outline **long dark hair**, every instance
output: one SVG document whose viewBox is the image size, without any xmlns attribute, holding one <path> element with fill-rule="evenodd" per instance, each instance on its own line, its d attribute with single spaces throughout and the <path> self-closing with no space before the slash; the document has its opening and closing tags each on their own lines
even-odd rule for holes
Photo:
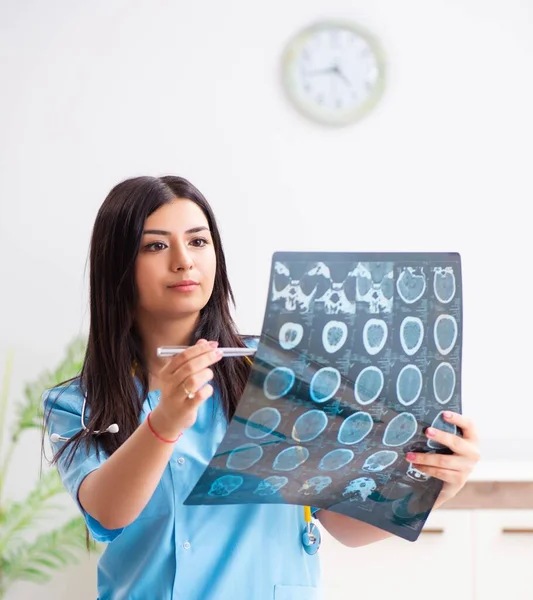
<svg viewBox="0 0 533 600">
<path fill-rule="evenodd" d="M 135 278 L 135 265 L 146 219 L 160 207 L 178 198 L 190 200 L 199 206 L 207 218 L 213 241 L 216 257 L 216 271 L 213 292 L 206 306 L 201 310 L 199 322 L 190 342 L 191 344 L 202 338 L 218 341 L 220 346 L 244 346 L 230 313 L 230 305 L 235 303 L 229 279 L 220 235 L 212 209 L 200 191 L 184 178 L 173 176 L 159 177 L 139 177 L 123 181 L 113 188 L 101 206 L 94 224 L 90 248 L 90 326 L 86 353 L 79 380 L 81 391 L 86 393 L 88 410 L 86 420 L 87 432 L 82 430 L 65 443 L 53 459 L 55 463 L 69 446 L 72 455 L 83 441 L 89 446 L 94 437 L 91 432 L 103 429 L 116 422 L 120 430 L 115 434 L 104 433 L 98 438 L 102 448 L 110 455 L 122 445 L 138 427 L 143 402 L 148 392 L 148 370 L 141 339 L 134 320 L 134 313 L 138 299 Z M 220 394 L 223 410 L 228 420 L 232 417 L 249 375 L 250 365 L 245 359 L 221 360 L 213 366 L 214 378 Z M 135 375 L 141 387 L 141 394 L 132 373 L 135 364 Z"/>
</svg>

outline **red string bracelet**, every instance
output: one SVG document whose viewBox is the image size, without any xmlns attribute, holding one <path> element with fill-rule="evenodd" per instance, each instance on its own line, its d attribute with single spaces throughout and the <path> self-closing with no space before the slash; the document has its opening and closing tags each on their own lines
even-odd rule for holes
<svg viewBox="0 0 533 600">
<path fill-rule="evenodd" d="M 180 433 L 178 437 L 174 440 L 169 440 L 164 438 L 157 433 L 153 427 L 150 420 L 151 411 L 147 416 L 147 424 L 149 429 L 154 436 L 159 440 L 165 443 L 167 443 L 171 444 L 175 443 L 179 440 L 182 435 L 182 433 Z"/>
</svg>

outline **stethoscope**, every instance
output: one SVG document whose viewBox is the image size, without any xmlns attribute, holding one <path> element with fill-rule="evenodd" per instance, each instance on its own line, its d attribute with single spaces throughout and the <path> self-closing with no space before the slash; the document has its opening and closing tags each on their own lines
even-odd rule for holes
<svg viewBox="0 0 533 600">
<path fill-rule="evenodd" d="M 304 516 L 305 526 L 301 536 L 302 545 L 307 554 L 312 555 L 317 553 L 321 543 L 321 536 L 319 528 L 312 521 L 311 509 L 310 506 L 304 506 Z M 96 430 L 91 433 L 96 436 L 105 433 L 110 433 L 115 434 L 119 431 L 119 427 L 115 422 L 103 430 Z M 89 431 L 85 423 L 85 413 L 87 401 L 87 397 L 85 393 L 80 417 L 80 421 L 82 429 L 87 432 Z M 53 443 L 70 441 L 71 437 L 61 435 L 57 433 L 52 433 L 49 438 Z"/>
<path fill-rule="evenodd" d="M 306 524 L 301 536 L 302 544 L 306 553 L 313 555 L 318 552 L 321 542 L 321 536 L 319 528 L 312 521 L 311 510 L 310 506 L 304 506 L 304 519 Z"/>
<path fill-rule="evenodd" d="M 112 423 L 107 429 L 103 430 L 96 430 L 92 432 L 92 435 L 99 435 L 105 433 L 111 433 L 115 434 L 119 431 L 119 427 L 116 423 Z M 89 432 L 89 431 L 85 424 L 85 413 L 87 401 L 87 397 L 85 393 L 84 397 L 80 419 L 81 426 L 84 431 Z M 56 443 L 61 441 L 68 442 L 72 437 L 63 436 L 57 433 L 51 433 L 50 438 L 51 442 Z"/>
</svg>

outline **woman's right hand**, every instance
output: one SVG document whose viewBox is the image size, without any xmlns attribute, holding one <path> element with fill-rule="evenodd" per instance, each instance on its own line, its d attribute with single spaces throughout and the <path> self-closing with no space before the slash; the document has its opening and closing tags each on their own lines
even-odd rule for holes
<svg viewBox="0 0 533 600">
<path fill-rule="evenodd" d="M 217 348 L 218 342 L 209 342 L 205 340 L 199 340 L 195 345 L 188 348 L 183 352 L 170 358 L 157 374 L 161 394 L 159 406 L 153 411 L 152 421 L 158 433 L 173 436 L 190 427 L 195 423 L 199 406 L 213 394 L 213 387 L 209 383 L 213 378 L 214 374 L 210 367 L 222 358 L 222 354 Z"/>
</svg>

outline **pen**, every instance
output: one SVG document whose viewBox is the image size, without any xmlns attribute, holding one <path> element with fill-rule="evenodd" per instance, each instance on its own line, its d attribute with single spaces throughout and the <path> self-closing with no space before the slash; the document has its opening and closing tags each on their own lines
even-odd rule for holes
<svg viewBox="0 0 533 600">
<path fill-rule="evenodd" d="M 225 347 L 227 348 L 216 348 L 222 352 L 223 357 L 237 357 L 254 355 L 256 352 L 255 348 Z M 189 347 L 186 346 L 165 346 L 157 348 L 157 357 L 169 357 L 181 353 Z"/>
</svg>

